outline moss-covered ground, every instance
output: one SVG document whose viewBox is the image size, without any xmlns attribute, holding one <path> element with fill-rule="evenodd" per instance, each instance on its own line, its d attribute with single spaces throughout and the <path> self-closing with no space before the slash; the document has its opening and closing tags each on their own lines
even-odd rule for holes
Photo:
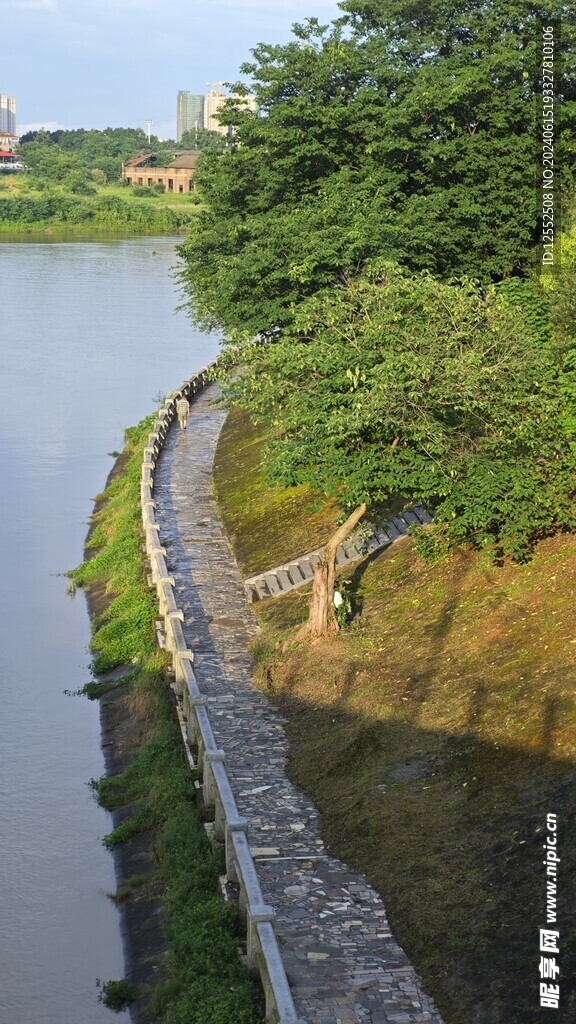
<svg viewBox="0 0 576 1024">
<path fill-rule="evenodd" d="M 160 905 L 164 940 L 161 950 L 148 948 L 156 923 L 140 915 L 140 936 L 135 936 L 136 976 L 146 979 L 137 990 L 141 1021 L 172 1024 L 262 1024 L 262 995 L 238 955 L 243 933 L 235 908 L 221 897 L 218 878 L 222 870 L 221 858 L 208 842 L 191 773 L 188 768 L 168 682 L 168 658 L 156 648 L 154 622 L 157 610 L 148 587 L 142 549 L 139 502 L 140 465 L 152 419 L 127 432 L 126 448 L 104 494 L 99 496 L 89 543 L 93 555 L 70 575 L 74 584 L 88 587 L 97 613 L 92 623 L 95 670 L 103 672 L 124 664 L 133 668 L 124 682 L 87 687 L 87 696 L 101 697 L 105 705 L 113 706 L 113 722 L 106 741 L 114 747 L 113 761 L 123 768 L 92 783 L 102 804 L 115 813 L 115 829 L 104 839 L 106 845 L 117 850 L 137 844 L 137 858 L 123 857 L 117 863 L 151 864 L 153 869 L 138 877 L 132 870 L 119 885 L 116 897 L 126 911 L 126 903 L 152 895 Z M 117 981 L 103 984 L 102 993 L 134 992 Z"/>
<path fill-rule="evenodd" d="M 269 485 L 262 464 L 263 451 L 268 433 L 265 428 L 252 426 L 246 413 L 235 406 L 229 413 L 220 436 L 214 463 L 214 479 L 220 514 L 228 535 L 232 540 L 237 561 L 245 577 L 249 577 L 322 545 L 334 529 L 339 512 L 335 501 L 327 501 L 304 486 L 286 487 Z"/>
<path fill-rule="evenodd" d="M 368 877 L 383 896 L 395 934 L 423 976 L 449 1024 L 536 1024 L 553 1019 L 560 1024 L 576 1021 L 576 718 L 574 711 L 576 632 L 574 601 L 576 586 L 576 536 L 562 535 L 542 541 L 529 564 L 494 566 L 481 554 L 459 548 L 433 567 L 422 562 L 408 537 L 356 568 L 350 584 L 354 618 L 338 635 L 313 643 L 295 640 L 295 629 L 308 612 L 306 590 L 255 606 L 264 630 L 255 647 L 257 682 L 283 708 L 291 747 L 289 770 L 294 780 L 314 799 L 321 813 L 323 834 L 331 850 Z M 309 548 L 321 530 L 322 512 L 308 513 L 306 500 L 294 503 L 292 517 L 277 512 L 289 508 L 288 498 L 263 485 L 258 466 L 264 436 L 234 412 L 220 440 L 215 481 L 224 521 L 244 572 L 262 570 Z M 546 926 L 545 843 L 547 814 L 556 814 L 559 857 L 557 929 L 560 933 L 560 1009 L 539 1008 L 541 978 L 539 929 Z M 326 526 L 335 513 L 325 509 Z"/>
</svg>

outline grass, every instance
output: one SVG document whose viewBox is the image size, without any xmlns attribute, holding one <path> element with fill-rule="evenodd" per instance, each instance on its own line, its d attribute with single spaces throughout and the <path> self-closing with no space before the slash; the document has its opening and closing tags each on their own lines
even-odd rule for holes
<svg viewBox="0 0 576 1024">
<path fill-rule="evenodd" d="M 82 234 L 97 232 L 120 232 L 124 234 L 171 233 L 188 231 L 193 226 L 202 206 L 184 194 L 169 194 L 146 198 L 135 195 L 131 188 L 115 184 L 96 186 L 94 194 L 86 195 L 72 194 L 56 184 L 49 190 L 35 190 L 33 179 L 14 175 L 0 181 L 0 234 L 28 234 L 36 232 L 55 234 Z"/>
<path fill-rule="evenodd" d="M 93 622 L 94 666 L 100 672 L 125 664 L 135 665 L 124 685 L 129 691 L 122 705 L 123 727 L 130 724 L 130 741 L 123 732 L 120 741 L 131 752 L 123 772 L 92 781 L 92 787 L 103 806 L 120 812 L 120 822 L 104 840 L 109 849 L 149 833 L 157 868 L 152 883 L 160 895 L 167 948 L 167 967 L 157 992 L 147 993 L 157 1021 L 175 1024 L 262 1024 L 261 993 L 237 954 L 242 935 L 236 909 L 222 898 L 217 880 L 222 870 L 221 857 L 208 842 L 192 776 L 188 768 L 167 680 L 168 656 L 156 649 L 154 633 L 155 604 L 147 588 L 139 514 L 139 479 L 142 451 L 152 424 L 149 418 L 127 433 L 125 452 L 104 494 L 99 497 L 89 543 L 92 556 L 70 574 L 75 585 L 90 587 L 105 607 Z M 103 1001 L 113 1009 L 122 1009 L 127 981 L 105 983 L 102 987 Z M 124 901 L 140 897 L 143 878 L 131 876 L 121 885 L 115 899 Z M 113 683 L 107 690 L 87 688 L 89 696 L 101 696 L 117 685 Z"/>
<path fill-rule="evenodd" d="M 258 573 L 322 545 L 335 528 L 339 512 L 336 501 L 327 501 L 304 485 L 286 488 L 269 484 L 262 467 L 262 455 L 268 432 L 264 427 L 252 427 L 247 412 L 234 407 L 227 418 L 219 439 L 214 462 L 214 479 L 220 514 L 227 533 L 233 543 L 237 560 L 245 577 Z"/>
<path fill-rule="evenodd" d="M 119 665 L 135 663 L 152 655 L 156 649 L 154 626 L 156 603 L 147 585 L 141 552 L 139 493 L 141 454 L 154 420 L 150 415 L 138 427 L 126 430 L 126 443 L 122 472 L 115 475 L 103 496 L 97 496 L 97 510 L 92 518 L 92 526 L 87 546 L 92 556 L 69 574 L 74 585 L 82 587 L 99 582 L 111 599 L 102 613 L 95 619 L 91 645 L 94 653 L 94 671 L 103 673 Z"/>
<path fill-rule="evenodd" d="M 117 890 L 117 891 L 109 896 L 115 904 L 119 904 L 132 897 L 148 883 L 149 879 L 148 875 L 144 874 L 135 874 L 128 877 Z"/>
<path fill-rule="evenodd" d="M 191 200 L 190 195 L 173 192 L 158 193 L 152 198 L 143 199 L 134 193 L 134 189 L 118 183 L 110 183 L 104 186 L 99 187 L 98 191 L 111 195 L 116 195 L 128 202 L 139 204 L 143 203 L 164 208 L 181 211 L 185 210 L 194 216 L 199 210 L 204 208 L 202 204 L 198 203 L 195 197 Z"/>
<path fill-rule="evenodd" d="M 308 593 L 298 592 L 255 606 L 264 630 L 254 646 L 257 683 L 282 707 L 290 743 L 289 771 L 294 781 L 313 798 L 321 813 L 323 834 L 332 852 L 369 878 L 383 896 L 394 933 L 416 965 L 449 1024 L 541 1024 L 538 928 L 545 926 L 545 879 L 542 848 L 548 812 L 558 814 L 562 862 L 558 925 L 561 937 L 561 1003 L 554 1020 L 567 1024 L 576 1017 L 576 821 L 572 812 L 576 762 L 574 593 L 576 589 L 576 537 L 560 534 L 541 543 L 529 564 L 495 567 L 484 556 L 459 548 L 433 567 L 420 561 L 409 538 L 359 565 L 350 581 L 353 621 L 335 637 L 312 643 L 295 641 L 295 628 L 306 617 Z M 252 481 L 258 479 L 255 459 L 240 461 L 233 453 L 261 450 L 262 437 L 236 416 L 222 436 L 216 482 L 221 507 L 239 509 L 250 502 Z M 265 492 L 257 491 L 259 565 L 276 549 L 269 542 Z M 297 554 L 309 547 L 310 518 L 301 504 L 289 544 Z M 243 565 L 256 546 L 238 519 L 230 536 Z M 276 511 L 282 500 L 275 494 L 270 504 L 270 536 L 276 536 Z"/>
</svg>

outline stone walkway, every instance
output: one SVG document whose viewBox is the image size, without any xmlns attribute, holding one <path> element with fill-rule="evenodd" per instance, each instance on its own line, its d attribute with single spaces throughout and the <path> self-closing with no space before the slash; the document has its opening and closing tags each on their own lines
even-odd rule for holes
<svg viewBox="0 0 576 1024">
<path fill-rule="evenodd" d="M 276 909 L 279 944 L 297 1010 L 306 1024 L 443 1024 L 437 1009 L 423 991 L 418 978 L 390 931 L 382 901 L 363 876 L 351 873 L 343 863 L 327 854 L 319 832 L 317 812 L 311 802 L 291 784 L 284 771 L 287 747 L 282 718 L 269 699 L 252 686 L 248 645 L 258 631 L 256 619 L 248 604 L 242 580 L 218 518 L 212 490 L 212 465 L 215 447 L 226 414 L 209 404 L 217 395 L 217 385 L 210 385 L 194 399 L 186 433 L 173 424 L 155 474 L 154 493 L 161 540 L 171 575 L 175 578 L 177 602 L 185 613 L 184 634 L 195 656 L 194 667 L 198 684 L 208 699 L 208 708 L 217 744 L 226 751 L 227 770 L 240 813 L 249 820 L 249 838 L 265 901 Z"/>
</svg>

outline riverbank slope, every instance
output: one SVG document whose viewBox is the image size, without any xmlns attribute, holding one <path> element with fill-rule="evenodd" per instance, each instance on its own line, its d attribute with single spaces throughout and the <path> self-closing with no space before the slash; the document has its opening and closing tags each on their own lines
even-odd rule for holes
<svg viewBox="0 0 576 1024">
<path fill-rule="evenodd" d="M 70 574 L 74 584 L 88 588 L 92 604 L 94 671 L 105 674 L 126 665 L 130 672 L 118 685 L 110 681 L 86 686 L 86 695 L 101 698 L 108 774 L 91 784 L 101 803 L 113 813 L 114 829 L 103 841 L 116 855 L 118 890 L 114 897 L 122 905 L 129 977 L 126 988 L 136 1021 L 172 1024 L 203 1024 L 210 1019 L 221 1024 L 261 1024 L 261 994 L 238 956 L 239 930 L 236 908 L 223 900 L 219 887 L 220 861 L 208 842 L 193 780 L 186 761 L 168 680 L 166 655 L 156 648 L 155 629 L 156 607 L 148 586 L 141 547 L 139 484 L 142 453 L 152 422 L 151 417 L 126 433 L 126 449 L 97 504 L 88 544 L 91 557 Z"/>
<path fill-rule="evenodd" d="M 324 836 L 332 852 L 366 875 L 383 896 L 396 937 L 415 964 L 449 1024 L 540 1024 L 544 1011 L 539 1007 L 539 928 L 546 926 L 546 878 L 543 863 L 547 814 L 556 814 L 563 861 L 558 886 L 557 928 L 561 936 L 561 1000 L 556 1020 L 569 1024 L 575 1011 L 576 825 L 571 809 L 576 763 L 574 590 L 576 586 L 576 537 L 561 535 L 542 541 L 529 564 L 498 567 L 469 549 L 458 549 L 434 567 L 420 561 L 408 537 L 355 569 L 348 586 L 354 613 L 350 625 L 335 637 L 313 643 L 296 641 L 296 629 L 306 616 L 308 593 L 300 591 L 254 606 L 264 631 L 254 646 L 258 684 L 280 704 L 291 742 L 290 774 L 320 809 Z M 215 484 L 222 517 L 245 577 L 315 546 L 319 498 L 301 493 L 292 509 L 289 534 L 278 533 L 279 509 L 289 518 L 291 496 L 266 485 L 259 463 L 263 437 L 234 409 L 223 430 L 216 456 Z M 257 534 L 249 495 L 254 495 L 258 518 Z M 324 509 L 326 527 L 335 512 Z"/>
</svg>

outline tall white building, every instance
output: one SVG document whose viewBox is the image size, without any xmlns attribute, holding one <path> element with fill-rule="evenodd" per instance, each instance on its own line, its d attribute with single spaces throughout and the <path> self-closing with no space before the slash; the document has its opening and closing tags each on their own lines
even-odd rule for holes
<svg viewBox="0 0 576 1024">
<path fill-rule="evenodd" d="M 242 106 L 246 107 L 249 111 L 256 112 L 258 109 L 256 97 L 252 95 L 240 95 L 235 93 L 231 95 L 234 99 L 239 100 Z"/>
<path fill-rule="evenodd" d="M 16 102 L 14 97 L 0 94 L 0 132 L 4 132 L 16 135 Z"/>
<path fill-rule="evenodd" d="M 204 126 L 209 129 L 215 131 L 224 136 L 231 135 L 231 128 L 227 125 L 222 125 L 217 122 L 214 116 L 221 107 L 228 97 L 221 92 L 219 88 L 216 90 L 212 90 L 205 96 L 204 117 Z M 256 98 L 251 95 L 241 96 L 233 92 L 231 98 L 238 100 L 242 106 L 246 107 L 249 111 L 257 111 L 257 107 Z"/>
<path fill-rule="evenodd" d="M 229 133 L 227 125 L 222 125 L 213 117 L 226 101 L 227 97 L 218 89 L 216 90 L 212 89 L 206 94 L 204 104 L 204 127 L 209 130 L 214 131 L 226 137 Z"/>
</svg>

